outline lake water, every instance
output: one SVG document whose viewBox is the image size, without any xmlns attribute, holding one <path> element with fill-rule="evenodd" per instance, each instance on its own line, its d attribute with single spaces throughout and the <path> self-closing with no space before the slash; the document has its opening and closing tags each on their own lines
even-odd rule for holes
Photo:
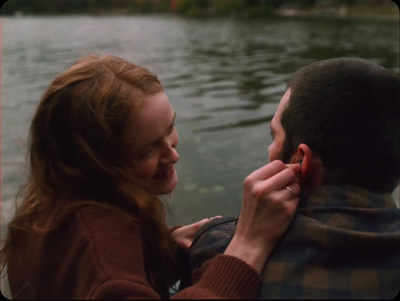
<svg viewBox="0 0 400 301">
<path fill-rule="evenodd" d="M 180 160 L 177 166 L 179 183 L 169 202 L 171 210 L 167 218 L 172 225 L 194 222 L 202 218 L 218 215 L 235 215 L 240 209 L 243 179 L 250 173 L 268 162 L 267 146 L 271 143 L 268 125 L 285 90 L 286 81 L 299 67 L 317 60 L 342 56 L 362 57 L 377 63 L 398 73 L 399 59 L 399 21 L 368 20 L 275 18 L 257 21 L 226 19 L 188 19 L 172 16 L 123 16 L 113 17 L 69 16 L 65 17 L 5 17 L 1 19 L 1 122 L 2 224 L 6 223 L 12 209 L 13 199 L 23 179 L 26 140 L 29 123 L 38 100 L 52 79 L 78 58 L 88 53 L 113 54 L 147 67 L 159 76 L 178 116 L 177 125 L 180 136 L 179 146 Z M 398 203 L 398 189 L 393 194 Z"/>
</svg>

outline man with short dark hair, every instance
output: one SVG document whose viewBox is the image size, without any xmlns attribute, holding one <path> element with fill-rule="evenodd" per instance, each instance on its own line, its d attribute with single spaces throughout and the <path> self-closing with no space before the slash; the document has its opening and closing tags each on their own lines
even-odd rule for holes
<svg viewBox="0 0 400 301">
<path fill-rule="evenodd" d="M 315 62 L 298 70 L 288 83 L 287 91 L 282 98 L 270 126 L 273 142 L 269 147 L 269 161 L 281 160 L 285 163 L 300 163 L 299 183 L 302 191 L 298 209 L 290 227 L 271 255 L 263 271 L 263 284 L 259 293 L 260 299 L 283 298 L 318 298 L 322 299 L 355 298 L 393 298 L 399 293 L 399 258 L 400 250 L 399 211 L 391 195 L 399 181 L 399 78 L 386 69 L 364 60 L 352 58 L 339 58 Z M 232 237 L 236 226 L 237 218 L 217 218 L 204 225 L 198 232 L 190 250 L 192 271 L 199 268 L 205 261 L 224 250 Z M 198 278 L 194 271 L 194 281 Z"/>
</svg>

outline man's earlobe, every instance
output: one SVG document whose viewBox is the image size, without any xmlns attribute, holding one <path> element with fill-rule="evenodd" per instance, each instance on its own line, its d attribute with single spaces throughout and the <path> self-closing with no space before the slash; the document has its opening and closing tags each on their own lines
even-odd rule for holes
<svg viewBox="0 0 400 301">
<path fill-rule="evenodd" d="M 297 161 L 300 165 L 301 166 L 299 174 L 299 176 L 302 181 L 306 181 L 308 176 L 312 169 L 310 164 L 311 162 L 312 156 L 312 152 L 308 146 L 308 145 L 304 144 L 300 144 L 297 149 Z"/>
<path fill-rule="evenodd" d="M 298 161 L 302 160 L 301 165 L 299 178 L 302 188 L 312 189 L 321 185 L 323 178 L 324 172 L 324 168 L 320 157 L 315 153 L 312 150 L 307 144 L 300 144 L 297 149 L 296 157 Z"/>
</svg>

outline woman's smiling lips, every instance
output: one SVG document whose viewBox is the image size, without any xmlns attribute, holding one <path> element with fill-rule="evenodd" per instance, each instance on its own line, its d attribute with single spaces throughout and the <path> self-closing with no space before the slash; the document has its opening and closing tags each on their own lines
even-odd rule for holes
<svg viewBox="0 0 400 301">
<path fill-rule="evenodd" d="M 157 173 L 157 174 L 153 176 L 153 180 L 154 179 L 158 181 L 161 181 L 166 180 L 173 175 L 175 171 L 174 166 L 171 166 L 171 167 L 167 169 Z"/>
</svg>

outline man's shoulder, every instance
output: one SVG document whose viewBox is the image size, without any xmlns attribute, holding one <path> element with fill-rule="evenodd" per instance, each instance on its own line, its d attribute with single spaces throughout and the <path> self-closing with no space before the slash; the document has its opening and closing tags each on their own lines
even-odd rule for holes
<svg viewBox="0 0 400 301">
<path fill-rule="evenodd" d="M 233 231 L 236 226 L 237 220 L 238 222 L 238 217 L 228 216 L 230 217 L 215 218 L 204 224 L 197 232 L 194 239 L 194 242 L 202 237 L 202 236 L 205 232 L 212 233 L 216 234 L 223 233 L 225 234 Z"/>
<path fill-rule="evenodd" d="M 215 218 L 203 225 L 197 232 L 189 250 L 191 258 L 192 270 L 200 268 L 203 263 L 219 254 L 223 253 L 230 242 L 236 230 L 236 226 L 238 218 L 236 217 L 224 217 L 220 218 Z"/>
</svg>

